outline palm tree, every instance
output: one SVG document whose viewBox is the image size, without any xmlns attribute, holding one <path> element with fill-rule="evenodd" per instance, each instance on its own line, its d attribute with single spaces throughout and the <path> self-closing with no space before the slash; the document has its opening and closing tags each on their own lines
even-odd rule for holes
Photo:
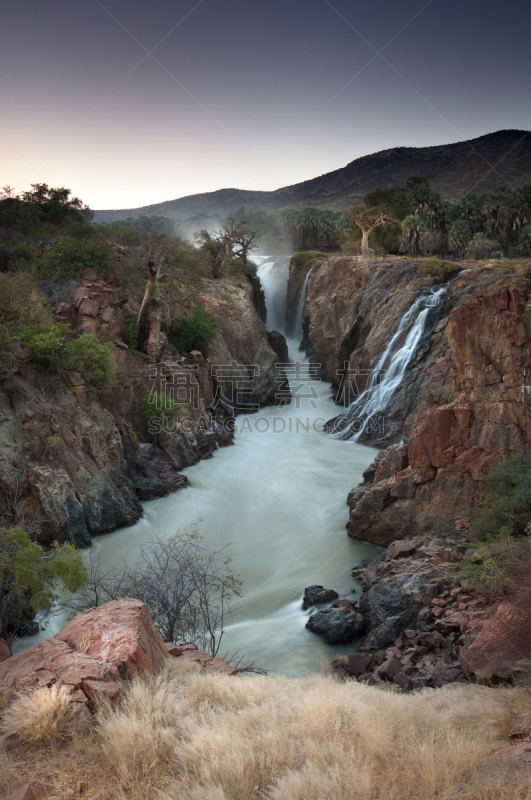
<svg viewBox="0 0 531 800">
<path fill-rule="evenodd" d="M 427 249 L 426 234 L 428 230 L 428 224 L 418 215 L 407 215 L 402 222 L 402 240 L 399 252 L 413 256 L 420 255 L 426 255 Z"/>
</svg>

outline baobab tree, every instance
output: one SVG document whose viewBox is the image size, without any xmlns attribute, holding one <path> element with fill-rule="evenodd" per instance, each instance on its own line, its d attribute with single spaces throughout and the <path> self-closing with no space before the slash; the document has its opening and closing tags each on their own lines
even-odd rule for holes
<svg viewBox="0 0 531 800">
<path fill-rule="evenodd" d="M 362 240 L 361 245 L 362 255 L 369 255 L 369 236 L 377 227 L 393 227 L 401 225 L 399 220 L 389 208 L 385 206 L 370 207 L 363 204 L 350 208 L 349 212 L 353 225 L 359 227 L 362 233 Z"/>
</svg>

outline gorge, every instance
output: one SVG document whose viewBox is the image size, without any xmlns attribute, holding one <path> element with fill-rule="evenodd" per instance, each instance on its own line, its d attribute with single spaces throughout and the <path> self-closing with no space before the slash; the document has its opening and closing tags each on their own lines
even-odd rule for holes
<svg viewBox="0 0 531 800">
<path fill-rule="evenodd" d="M 216 314 L 221 326 L 205 358 L 193 351 L 181 363 L 197 383 L 201 400 L 194 420 L 213 408 L 210 427 L 191 434 L 160 430 L 153 444 L 141 423 L 134 423 L 133 397 L 148 376 L 137 371 L 127 405 L 119 396 L 120 441 L 127 471 L 117 466 L 114 481 L 136 493 L 136 510 L 143 502 L 143 517 L 122 529 L 119 521 L 101 526 L 92 542 L 92 557 L 104 567 L 134 556 L 147 534 L 190 529 L 196 522 L 206 543 L 214 548 L 229 544 L 235 572 L 244 578 L 243 598 L 237 615 L 227 627 L 224 653 L 237 652 L 260 667 L 296 675 L 325 668 L 332 659 L 351 653 L 353 644 L 328 645 L 304 627 L 310 613 L 300 607 L 304 588 L 316 583 L 333 589 L 364 614 L 366 639 L 363 645 L 381 665 L 406 628 L 417 637 L 411 644 L 425 649 L 425 634 L 433 634 L 428 647 L 440 660 L 449 652 L 449 668 L 462 675 L 454 645 L 464 646 L 469 622 L 449 620 L 443 638 L 433 639 L 442 630 L 432 602 L 439 597 L 448 619 L 457 602 L 448 604 L 452 576 L 466 549 L 467 508 L 482 501 L 482 478 L 502 454 L 525 449 L 525 415 L 529 328 L 525 313 L 528 278 L 513 277 L 511 268 L 485 265 L 464 268 L 444 282 L 420 275 L 417 261 L 391 257 L 372 259 L 308 253 L 304 258 L 257 258 L 267 311 L 267 333 L 252 304 L 253 291 L 248 283 L 232 280 L 203 285 L 202 302 Z M 232 418 L 226 404 L 214 402 L 220 387 L 212 382 L 212 365 L 232 363 L 234 357 L 245 373 L 244 392 L 261 409 Z M 291 362 L 275 367 L 279 357 L 270 348 L 277 329 L 287 330 Z M 109 475 L 100 450 L 106 435 L 80 437 L 96 465 Z M 351 404 L 344 390 L 351 373 L 366 380 Z M 348 574 L 359 562 L 404 539 L 404 546 L 391 557 L 392 548 Z M 93 291 L 97 276 L 89 276 L 79 291 L 82 309 L 83 292 Z M 94 500 L 101 496 L 101 481 L 92 467 Z M 64 622 L 58 619 L 37 638 L 49 635 Z M 418 664 L 412 672 L 427 675 L 431 664 Z M 119 359 L 131 361 L 128 352 L 116 344 Z M 47 484 L 57 508 L 62 495 Z M 471 388 L 482 370 L 481 391 Z M 292 401 L 282 390 L 288 377 Z M 62 467 L 56 452 L 55 481 Z M 20 646 L 31 646 L 36 637 L 27 637 Z M 395 581 L 387 600 L 380 595 Z M 228 378 L 222 396 L 231 395 Z M 76 493 L 83 508 L 84 492 Z M 382 424 L 367 424 L 375 416 Z M 30 482 L 29 499 L 36 496 Z"/>
</svg>

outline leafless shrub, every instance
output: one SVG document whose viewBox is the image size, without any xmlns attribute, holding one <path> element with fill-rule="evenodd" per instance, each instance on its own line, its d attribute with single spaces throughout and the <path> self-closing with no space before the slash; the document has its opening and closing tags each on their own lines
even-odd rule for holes
<svg viewBox="0 0 531 800">
<path fill-rule="evenodd" d="M 225 625 L 233 610 L 232 599 L 239 594 L 241 583 L 230 571 L 230 558 L 226 547 L 213 551 L 204 545 L 200 536 L 195 529 L 190 533 L 158 536 L 153 535 L 141 545 L 138 562 L 133 564 L 126 560 L 105 570 L 90 560 L 87 566 L 88 578 L 84 586 L 76 596 L 62 601 L 62 608 L 77 613 L 82 610 L 125 597 L 134 597 L 144 602 L 157 628 L 164 637 L 174 642 L 192 641 L 215 657 L 219 652 Z"/>
</svg>

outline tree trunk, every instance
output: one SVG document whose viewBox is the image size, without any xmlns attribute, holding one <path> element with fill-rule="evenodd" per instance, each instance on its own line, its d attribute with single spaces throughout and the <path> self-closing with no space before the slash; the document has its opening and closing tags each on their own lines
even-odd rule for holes
<svg viewBox="0 0 531 800">
<path fill-rule="evenodd" d="M 148 281 L 138 318 L 139 329 L 138 346 L 139 350 L 145 353 L 149 356 L 153 363 L 157 363 L 160 357 L 161 305 L 156 295 L 156 291 L 160 275 L 161 264 L 157 269 L 151 260 L 148 264 Z"/>
<path fill-rule="evenodd" d="M 367 252 L 369 249 L 369 235 L 370 231 L 368 230 L 363 230 L 362 228 L 362 238 L 361 247 L 362 253 Z"/>
</svg>

